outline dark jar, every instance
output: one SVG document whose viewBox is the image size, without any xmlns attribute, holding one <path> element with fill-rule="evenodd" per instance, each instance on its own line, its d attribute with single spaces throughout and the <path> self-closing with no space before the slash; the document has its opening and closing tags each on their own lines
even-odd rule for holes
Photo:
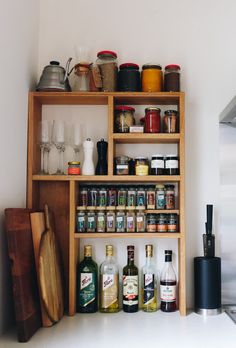
<svg viewBox="0 0 236 348">
<path fill-rule="evenodd" d="M 179 92 L 180 90 L 180 67 L 179 65 L 171 64 L 172 65 L 168 65 L 165 67 L 164 78 L 164 91 L 169 92 Z"/>
<path fill-rule="evenodd" d="M 165 174 L 164 157 L 163 155 L 159 154 L 155 155 L 153 155 L 151 161 L 151 175 L 163 175 Z"/>
<path fill-rule="evenodd" d="M 155 107 L 150 107 L 145 109 L 145 133 L 159 133 L 161 130 L 161 124 L 160 109 Z"/>
<path fill-rule="evenodd" d="M 137 64 L 131 63 L 125 63 L 120 65 L 120 69 L 118 73 L 118 89 L 119 91 L 130 92 L 140 91 L 141 89 L 141 81 L 140 76 L 139 67 Z"/>
<path fill-rule="evenodd" d="M 164 112 L 163 125 L 163 129 L 164 133 L 177 133 L 178 129 L 178 112 L 175 110 L 168 110 Z"/>
<path fill-rule="evenodd" d="M 178 156 L 171 154 L 170 155 L 166 155 L 165 162 L 165 174 L 168 175 L 179 175 L 179 161 Z"/>
</svg>

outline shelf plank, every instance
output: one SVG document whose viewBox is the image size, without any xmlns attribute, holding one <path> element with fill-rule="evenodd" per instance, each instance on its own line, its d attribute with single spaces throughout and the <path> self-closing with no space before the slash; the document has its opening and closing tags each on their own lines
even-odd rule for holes
<svg viewBox="0 0 236 348">
<path fill-rule="evenodd" d="M 158 232 L 154 233 L 147 232 L 141 233 L 135 232 L 131 233 L 123 232 L 125 233 L 120 233 L 116 232 L 112 233 L 105 232 L 105 233 L 90 233 L 86 232 L 88 233 L 74 233 L 75 239 L 80 238 L 170 238 L 174 239 L 175 238 L 180 239 L 181 237 L 181 233 L 170 233 L 172 232 L 166 233 L 162 233 Z"/>
<path fill-rule="evenodd" d="M 125 175 L 121 176 L 115 175 L 88 176 L 66 175 L 33 175 L 33 181 L 67 181 L 90 182 L 133 182 L 137 183 L 140 182 L 146 183 L 167 182 L 178 182 L 180 181 L 180 177 L 179 175 L 173 176 L 170 175 L 156 176 L 151 175 L 147 176 L 139 176 Z"/>
<path fill-rule="evenodd" d="M 115 143 L 132 144 L 136 143 L 145 144 L 152 144 L 156 143 L 165 144 L 174 143 L 178 144 L 180 140 L 180 134 L 178 133 L 174 134 L 154 133 L 150 134 L 144 133 L 114 133 L 112 137 Z"/>
<path fill-rule="evenodd" d="M 179 214 L 180 212 L 180 211 L 175 209 L 175 210 L 162 209 L 158 210 L 154 209 L 156 210 L 145 210 L 145 213 L 148 214 L 148 213 L 153 214 Z"/>
</svg>

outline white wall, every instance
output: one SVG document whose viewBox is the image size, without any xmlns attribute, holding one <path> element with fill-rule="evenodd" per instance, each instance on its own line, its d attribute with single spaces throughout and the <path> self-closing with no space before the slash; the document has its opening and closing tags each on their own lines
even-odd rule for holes
<svg viewBox="0 0 236 348">
<path fill-rule="evenodd" d="M 25 207 L 26 186 L 27 134 L 27 126 L 28 90 L 34 85 L 35 73 L 37 69 L 38 49 L 38 31 L 39 5 L 37 0 L 24 0 L 20 1 L 6 0 L 1 0 L 0 23 L 0 41 L 1 53 L 0 57 L 1 75 L 0 93 L 1 97 L 0 108 L 0 120 L 1 124 L 0 131 L 1 166 L 0 175 L 0 334 L 8 327 L 13 320 L 12 292 L 7 252 L 7 245 L 3 225 L 4 209 L 8 207 Z"/>
<path fill-rule="evenodd" d="M 219 1 L 211 0 L 184 0 L 180 1 L 172 0 L 148 0 L 144 2 L 121 0 L 115 2 L 110 0 L 91 1 L 87 0 L 41 0 L 40 38 L 39 55 L 39 75 L 44 66 L 52 59 L 59 59 L 64 66 L 68 56 L 75 57 L 74 45 L 85 45 L 91 48 L 93 61 L 97 52 L 102 49 L 111 49 L 118 53 L 119 63 L 127 62 L 135 62 L 141 64 L 152 61 L 165 65 L 171 63 L 179 63 L 182 68 L 182 90 L 186 92 L 186 206 L 187 238 L 187 254 L 188 306 L 192 305 L 193 294 L 192 279 L 192 257 L 202 254 L 202 233 L 204 233 L 205 207 L 206 203 L 213 203 L 215 208 L 215 232 L 217 233 L 219 202 L 219 161 L 218 157 L 219 143 L 218 139 L 219 133 L 218 116 L 221 111 L 235 93 L 236 67 L 235 69 L 236 51 L 234 40 L 236 33 L 235 18 L 236 4 L 234 0 Z M 100 254 L 99 259 L 103 258 L 103 249 Z M 145 242 L 139 241 L 140 247 Z"/>
</svg>

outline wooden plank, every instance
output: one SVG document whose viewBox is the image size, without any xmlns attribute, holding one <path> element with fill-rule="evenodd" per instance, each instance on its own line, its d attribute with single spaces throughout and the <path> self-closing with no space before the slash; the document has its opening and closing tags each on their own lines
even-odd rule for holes
<svg viewBox="0 0 236 348">
<path fill-rule="evenodd" d="M 140 233 L 135 232 L 131 233 L 126 233 L 128 232 L 120 233 L 116 232 L 112 233 L 104 232 L 106 233 L 75 233 L 74 236 L 76 238 L 125 238 L 172 238 L 178 238 L 178 239 L 182 238 L 181 234 L 179 233 L 157 233 L 159 232 L 153 233 L 148 232 Z"/>
<path fill-rule="evenodd" d="M 135 176 L 128 175 L 120 176 L 116 175 L 98 176 L 78 176 L 74 175 L 72 176 L 65 175 L 33 175 L 33 180 L 36 181 L 49 181 L 47 182 L 56 181 L 67 181 L 90 182 L 125 182 L 129 183 L 132 182 L 139 183 L 137 182 L 143 183 L 147 182 L 147 183 L 170 182 L 179 182 L 180 180 L 180 176 L 173 176 L 169 175 L 165 176 L 166 175 L 160 176 L 155 176 L 151 175 L 147 176 Z"/>
<path fill-rule="evenodd" d="M 75 226 L 75 222 L 76 202 L 77 192 L 74 181 L 71 181 L 69 191 L 70 189 L 69 198 L 69 202 L 70 200 L 69 207 L 69 267 L 68 271 L 69 275 L 69 315 L 72 315 L 71 316 L 75 314 L 76 298 L 76 258 L 75 241 L 74 236 Z"/>
<path fill-rule="evenodd" d="M 112 96 L 109 96 L 108 99 L 108 175 L 113 175 L 113 170 L 114 170 L 113 166 L 114 160 L 114 150 L 115 152 L 114 145 L 113 136 L 114 118 L 114 101 Z"/>
<path fill-rule="evenodd" d="M 171 144 L 169 143 L 178 144 L 180 139 L 180 134 L 176 133 L 177 134 L 167 134 L 157 133 L 153 134 L 141 133 L 130 133 L 124 134 L 114 133 L 112 137 L 115 143 L 122 144 Z"/>
</svg>

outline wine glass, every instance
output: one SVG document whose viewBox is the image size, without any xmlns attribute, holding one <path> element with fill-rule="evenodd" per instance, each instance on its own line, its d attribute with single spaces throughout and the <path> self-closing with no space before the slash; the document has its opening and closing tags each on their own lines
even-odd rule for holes
<svg viewBox="0 0 236 348">
<path fill-rule="evenodd" d="M 72 147 L 73 147 L 75 154 L 75 161 L 78 161 L 79 159 L 79 155 L 80 147 L 82 144 L 82 133 L 81 124 L 77 122 L 75 122 L 71 124 L 70 129 L 69 142 Z"/>
<path fill-rule="evenodd" d="M 46 120 L 42 120 L 39 124 L 38 133 L 38 142 L 40 147 L 41 155 L 41 160 L 40 173 L 43 174 L 48 174 L 49 172 L 49 154 L 51 146 L 51 125 L 50 121 Z"/>
<path fill-rule="evenodd" d="M 65 135 L 66 131 L 65 122 L 61 120 L 53 120 L 52 133 L 52 141 L 55 146 L 57 150 L 59 155 L 58 158 L 57 172 L 56 173 L 57 175 L 61 175 L 64 174 L 64 161 L 65 141 Z"/>
</svg>

